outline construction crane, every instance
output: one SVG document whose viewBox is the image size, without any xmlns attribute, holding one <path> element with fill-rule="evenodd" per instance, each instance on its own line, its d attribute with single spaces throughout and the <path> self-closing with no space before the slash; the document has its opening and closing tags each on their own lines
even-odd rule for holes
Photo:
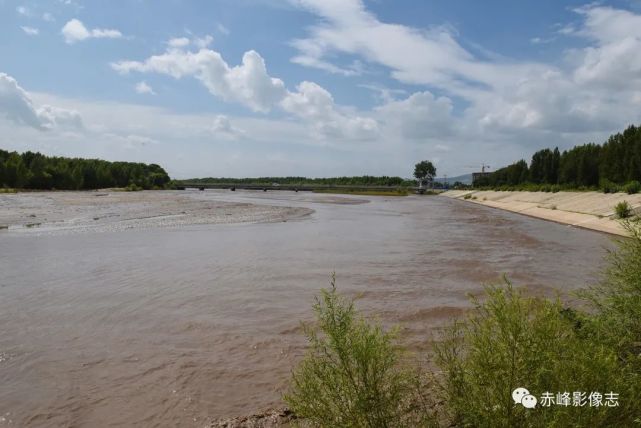
<svg viewBox="0 0 641 428">
<path fill-rule="evenodd" d="M 486 172 L 486 169 L 492 168 L 488 165 L 484 163 L 482 163 L 481 166 L 481 172 L 484 173 Z M 477 168 L 477 165 L 467 165 L 464 167 L 469 168 Z"/>
</svg>

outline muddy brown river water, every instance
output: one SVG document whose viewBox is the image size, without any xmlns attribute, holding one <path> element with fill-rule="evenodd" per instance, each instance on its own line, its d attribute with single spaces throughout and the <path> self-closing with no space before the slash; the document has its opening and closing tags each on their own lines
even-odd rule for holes
<svg viewBox="0 0 641 428">
<path fill-rule="evenodd" d="M 154 198 L 184 198 L 200 217 L 210 215 L 244 215 L 248 223 L 202 224 L 208 221 L 144 224 L 138 228 L 134 214 L 126 218 L 130 227 L 66 227 L 89 222 L 82 218 L 95 215 L 70 203 L 73 209 L 44 204 L 34 195 L 6 195 L 0 202 L 0 215 L 17 221 L 31 209 L 39 216 L 55 207 L 55 223 L 0 231 L 0 427 L 206 426 L 212 419 L 242 415 L 278 405 L 291 369 L 305 349 L 298 322 L 311 319 L 310 305 L 319 288 L 327 286 L 331 272 L 336 271 L 339 290 L 358 298 L 357 306 L 367 314 L 379 317 L 387 324 L 402 324 L 406 341 L 417 353 L 425 350 L 433 328 L 461 314 L 469 305 L 465 294 L 481 292 L 483 282 L 494 281 L 503 273 L 532 292 L 546 294 L 565 293 L 594 281 L 611 238 L 599 233 L 571 228 L 442 197 L 334 197 L 307 193 L 206 191 L 202 192 L 144 192 L 152 211 Z M 109 212 L 116 218 L 132 208 L 105 205 L 100 213 Z M 253 206 L 268 216 L 250 214 Z M 167 208 L 166 216 L 180 215 Z"/>
</svg>

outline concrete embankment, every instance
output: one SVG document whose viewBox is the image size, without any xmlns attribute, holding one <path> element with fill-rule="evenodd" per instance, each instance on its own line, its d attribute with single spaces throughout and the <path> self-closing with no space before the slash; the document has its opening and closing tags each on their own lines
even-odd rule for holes
<svg viewBox="0 0 641 428">
<path fill-rule="evenodd" d="M 637 213 L 641 215 L 641 194 L 630 195 L 622 193 L 608 194 L 597 192 L 564 192 L 552 193 L 544 192 L 452 190 L 440 194 L 443 196 L 466 201 L 560 223 L 617 235 L 626 236 L 627 232 L 616 218 L 614 208 L 617 203 L 627 201 Z"/>
</svg>

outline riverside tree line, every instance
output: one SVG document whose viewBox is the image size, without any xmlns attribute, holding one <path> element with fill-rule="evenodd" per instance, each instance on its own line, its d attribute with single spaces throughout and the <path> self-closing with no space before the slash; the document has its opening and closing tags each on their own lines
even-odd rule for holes
<svg viewBox="0 0 641 428">
<path fill-rule="evenodd" d="M 150 164 L 127 162 L 112 162 L 95 159 L 90 159 L 54 157 L 28 151 L 21 154 L 0 149 L 0 188 L 36 189 L 45 190 L 57 189 L 62 190 L 83 190 L 114 187 L 127 187 L 131 189 L 145 189 L 164 188 L 170 183 L 170 177 L 163 168 L 155 164 Z"/>
<path fill-rule="evenodd" d="M 557 148 L 540 150 L 534 154 L 529 165 L 524 159 L 476 180 L 474 186 L 479 187 L 507 188 L 512 187 L 533 187 L 541 190 L 580 189 L 589 189 L 600 188 L 607 192 L 626 190 L 631 194 L 639 191 L 641 179 L 641 127 L 630 126 L 624 132 L 613 135 L 603 144 L 586 144 L 561 152 Z"/>
</svg>

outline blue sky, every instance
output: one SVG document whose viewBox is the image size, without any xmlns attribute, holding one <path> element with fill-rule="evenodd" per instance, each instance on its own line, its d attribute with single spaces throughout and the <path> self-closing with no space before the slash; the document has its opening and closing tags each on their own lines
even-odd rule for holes
<svg viewBox="0 0 641 428">
<path fill-rule="evenodd" d="M 70 0 L 0 1 L 0 147 L 17 151 L 37 150 L 50 154 L 161 163 L 174 177 L 219 176 L 298 175 L 317 176 L 379 174 L 410 176 L 413 164 L 422 159 L 434 160 L 440 174 L 456 175 L 470 172 L 483 162 L 498 167 L 530 155 L 539 148 L 558 146 L 562 149 L 592 141 L 597 142 L 628 125 L 641 121 L 641 1 L 626 0 L 595 3 L 576 1 L 517 2 L 513 1 L 342 0 L 94 1 Z"/>
</svg>

